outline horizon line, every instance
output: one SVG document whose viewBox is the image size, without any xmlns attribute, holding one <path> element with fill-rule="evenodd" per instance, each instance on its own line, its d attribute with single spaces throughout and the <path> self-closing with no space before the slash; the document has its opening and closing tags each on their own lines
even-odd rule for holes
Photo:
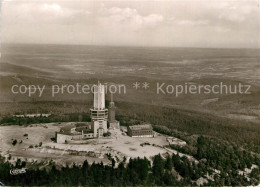
<svg viewBox="0 0 260 187">
<path fill-rule="evenodd" d="M 246 47 L 218 47 L 210 46 L 206 47 L 198 46 L 163 46 L 157 45 L 159 46 L 139 45 L 124 45 L 106 44 L 72 44 L 66 43 L 68 44 L 62 43 L 23 43 L 5 42 L 1 42 L 0 44 L 1 48 L 3 44 L 12 45 L 60 45 L 77 46 L 89 46 L 106 47 L 123 47 L 146 48 L 190 48 L 207 49 L 245 49 L 260 50 L 260 45 L 258 48 Z M 1 50 L 0 52 L 1 54 Z"/>
</svg>

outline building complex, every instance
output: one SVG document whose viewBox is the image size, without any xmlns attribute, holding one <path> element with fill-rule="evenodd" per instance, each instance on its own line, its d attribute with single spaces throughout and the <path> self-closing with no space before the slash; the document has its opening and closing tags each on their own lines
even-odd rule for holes
<svg viewBox="0 0 260 187">
<path fill-rule="evenodd" d="M 109 121 L 110 128 L 114 129 L 115 128 L 119 128 L 119 122 L 115 120 L 115 105 L 112 99 L 109 106 L 109 112 L 108 110 L 105 106 L 105 90 L 104 85 L 100 84 L 94 86 L 93 92 L 94 98 L 93 106 L 90 110 L 91 116 L 91 122 L 85 123 L 71 123 L 61 128 L 59 132 L 56 132 L 56 142 L 59 143 L 65 143 L 71 141 L 78 140 L 82 140 L 92 138 L 97 138 L 101 137 L 106 133 L 108 132 L 108 123 Z M 109 115 L 109 119 L 108 121 L 108 117 Z"/>
<path fill-rule="evenodd" d="M 100 84 L 94 86 L 93 92 L 94 98 L 93 106 L 90 110 L 91 118 L 91 122 L 71 123 L 66 124 L 65 126 L 61 128 L 59 132 L 56 132 L 56 143 L 67 143 L 73 141 L 84 140 L 92 138 L 96 138 L 103 137 L 107 132 L 108 134 L 108 130 L 116 129 L 120 129 L 120 123 L 115 118 L 115 112 L 116 108 L 113 100 L 113 96 L 111 93 L 111 99 L 108 110 L 105 106 L 105 89 L 104 85 Z M 151 124 L 145 124 L 141 125 L 128 126 L 128 135 L 132 137 L 153 137 L 153 130 Z"/>
</svg>

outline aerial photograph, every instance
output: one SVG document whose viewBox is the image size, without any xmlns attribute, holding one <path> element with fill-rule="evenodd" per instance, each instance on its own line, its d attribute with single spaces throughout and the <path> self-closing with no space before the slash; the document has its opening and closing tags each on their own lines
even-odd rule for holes
<svg viewBox="0 0 260 187">
<path fill-rule="evenodd" d="M 260 0 L 0 0 L 0 186 L 260 186 Z"/>
</svg>

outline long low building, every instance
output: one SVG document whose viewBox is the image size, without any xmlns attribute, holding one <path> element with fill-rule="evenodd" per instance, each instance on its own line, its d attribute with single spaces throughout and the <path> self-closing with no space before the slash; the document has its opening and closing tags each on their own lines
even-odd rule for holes
<svg viewBox="0 0 260 187">
<path fill-rule="evenodd" d="M 90 127 L 90 124 L 88 123 L 73 123 L 65 126 L 60 129 L 60 132 L 56 132 L 56 142 L 59 143 L 67 143 L 71 141 L 88 139 L 90 138 L 94 138 L 94 135 Z"/>
<path fill-rule="evenodd" d="M 152 126 L 149 124 L 141 124 L 143 125 L 138 125 L 128 126 L 127 128 L 127 132 L 130 137 L 153 137 L 154 135 Z"/>
</svg>

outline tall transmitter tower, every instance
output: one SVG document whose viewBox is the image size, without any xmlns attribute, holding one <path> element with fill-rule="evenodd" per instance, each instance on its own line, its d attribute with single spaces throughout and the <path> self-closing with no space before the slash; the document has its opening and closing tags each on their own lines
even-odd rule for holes
<svg viewBox="0 0 260 187">
<path fill-rule="evenodd" d="M 120 127 L 120 125 L 119 120 L 118 122 L 115 118 L 115 111 L 116 109 L 115 104 L 113 100 L 113 94 L 111 94 L 111 98 L 109 106 L 108 121 L 109 125 L 109 129 L 119 129 Z"/>
<path fill-rule="evenodd" d="M 107 123 L 108 113 L 108 109 L 105 108 L 105 90 L 104 85 L 103 85 L 100 83 L 97 84 L 99 85 L 94 85 L 94 90 L 93 88 L 94 94 L 94 104 L 92 109 L 90 109 L 91 113 L 91 121 L 92 119 L 91 129 L 93 129 L 94 137 L 99 137 L 103 136 L 104 133 L 107 133 Z"/>
</svg>

